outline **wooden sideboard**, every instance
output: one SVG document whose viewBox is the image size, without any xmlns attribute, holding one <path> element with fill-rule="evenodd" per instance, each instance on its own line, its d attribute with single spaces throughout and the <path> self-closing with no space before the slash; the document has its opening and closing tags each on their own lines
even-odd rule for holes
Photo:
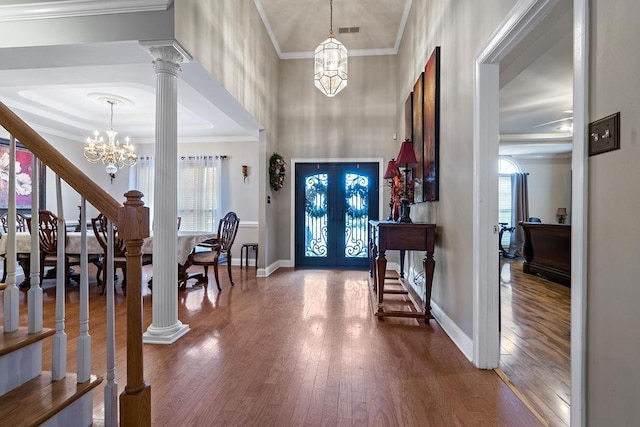
<svg viewBox="0 0 640 427">
<path fill-rule="evenodd" d="M 536 274 L 561 284 L 570 285 L 571 279 L 571 225 L 525 222 L 520 222 L 525 235 L 523 273 Z"/>
<path fill-rule="evenodd" d="M 425 319 L 426 323 L 432 318 L 430 302 L 435 263 L 433 256 L 436 232 L 436 225 L 423 223 L 398 223 L 390 221 L 369 221 L 370 273 L 373 279 L 373 289 L 377 302 L 377 310 L 375 314 L 379 318 L 388 316 L 411 317 Z M 395 311 L 385 310 L 384 300 L 385 288 L 385 276 L 387 261 L 385 254 L 387 250 L 399 250 L 401 270 L 399 281 L 409 296 L 414 307 L 413 311 Z M 423 264 L 425 275 L 425 295 L 419 298 L 414 295 L 413 289 L 404 279 L 404 255 L 407 250 L 426 251 L 423 260 Z M 388 293 L 399 293 L 396 291 Z"/>
</svg>

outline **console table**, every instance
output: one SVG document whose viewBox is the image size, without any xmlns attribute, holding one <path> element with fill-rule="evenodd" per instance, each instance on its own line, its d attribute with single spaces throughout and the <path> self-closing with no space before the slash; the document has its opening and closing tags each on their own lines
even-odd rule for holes
<svg viewBox="0 0 640 427">
<path fill-rule="evenodd" d="M 375 314 L 379 319 L 386 316 L 409 317 L 424 319 L 427 323 L 432 317 L 430 303 L 435 262 L 433 257 L 436 231 L 436 225 L 424 223 L 398 223 L 391 221 L 369 221 L 370 274 L 373 279 L 373 288 L 374 294 L 377 298 L 377 310 Z M 404 255 L 407 250 L 425 251 L 423 262 L 425 277 L 425 294 L 422 302 L 410 285 L 404 279 Z M 399 280 L 404 289 L 403 291 L 385 291 L 385 276 L 387 261 L 385 254 L 387 250 L 399 250 L 401 271 Z M 385 310 L 384 299 L 384 293 L 399 293 L 408 294 L 414 307 L 412 311 L 395 311 Z"/>
</svg>

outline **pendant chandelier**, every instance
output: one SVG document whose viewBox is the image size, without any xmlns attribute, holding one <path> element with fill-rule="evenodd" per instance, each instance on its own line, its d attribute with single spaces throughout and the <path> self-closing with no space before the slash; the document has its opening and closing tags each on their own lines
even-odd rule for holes
<svg viewBox="0 0 640 427">
<path fill-rule="evenodd" d="M 125 144 L 121 145 L 119 140 L 115 139 L 118 133 L 113 128 L 113 108 L 117 101 L 108 98 L 106 101 L 110 105 L 111 115 L 110 129 L 106 131 L 108 138 L 108 142 L 104 142 L 104 139 L 96 129 L 92 138 L 88 137 L 84 149 L 84 155 L 87 160 L 92 163 L 96 163 L 99 161 L 106 165 L 105 171 L 114 179 L 116 171 L 126 166 L 130 167 L 136 164 L 137 158 L 135 154 L 134 147 L 130 142 L 129 137 L 125 137 Z"/>
<path fill-rule="evenodd" d="M 319 45 L 315 51 L 315 59 L 314 76 L 315 86 L 328 97 L 333 97 L 347 86 L 347 49 L 342 43 L 335 39 L 332 29 L 332 0 L 330 0 L 330 29 L 328 38 Z"/>
</svg>

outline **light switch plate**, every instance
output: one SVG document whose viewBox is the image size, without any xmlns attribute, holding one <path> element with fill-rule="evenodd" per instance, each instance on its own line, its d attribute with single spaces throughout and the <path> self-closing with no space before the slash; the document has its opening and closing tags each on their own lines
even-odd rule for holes
<svg viewBox="0 0 640 427">
<path fill-rule="evenodd" d="M 619 112 L 593 122 L 589 124 L 589 156 L 595 155 L 619 149 L 620 147 L 620 112 Z"/>
</svg>

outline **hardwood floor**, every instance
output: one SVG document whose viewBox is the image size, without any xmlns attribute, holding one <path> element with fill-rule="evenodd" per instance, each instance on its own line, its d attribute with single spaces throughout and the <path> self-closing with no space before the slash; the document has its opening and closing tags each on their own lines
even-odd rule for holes
<svg viewBox="0 0 640 427">
<path fill-rule="evenodd" d="M 570 288 L 522 272 L 522 261 L 501 260 L 501 347 L 500 366 L 508 378 L 525 397 L 550 426 L 569 426 L 570 417 Z"/>
<path fill-rule="evenodd" d="M 192 330 L 173 345 L 145 345 L 145 379 L 151 385 L 153 426 L 206 426 L 219 425 L 242 426 L 331 426 L 364 425 L 399 426 L 536 426 L 541 424 L 494 371 L 476 369 L 462 354 L 433 319 L 428 326 L 414 319 L 389 318 L 379 322 L 373 315 L 370 306 L 367 272 L 359 271 L 281 269 L 268 278 L 255 278 L 255 269 L 234 269 L 235 287 L 230 287 L 226 274 L 221 275 L 222 292 L 211 282 L 208 287 L 178 292 L 179 319 Z M 93 284 L 90 294 L 90 333 L 93 341 L 94 373 L 105 374 L 105 298 Z M 118 287 L 116 314 L 117 318 L 117 380 L 121 391 L 125 383 L 125 299 Z M 78 290 L 67 290 L 67 333 L 69 338 L 68 370 L 75 370 L 75 343 L 78 332 Z M 54 291 L 46 289 L 45 294 L 45 326 L 52 326 Z M 94 415 L 99 421 L 103 416 L 103 392 L 100 386 L 94 395 Z M 151 294 L 144 288 L 145 329 L 151 321 Z M 21 316 L 26 326 L 26 293 L 21 293 Z M 50 359 L 50 340 L 44 349 L 45 370 Z M 145 275 L 152 274 L 146 266 Z"/>
</svg>

